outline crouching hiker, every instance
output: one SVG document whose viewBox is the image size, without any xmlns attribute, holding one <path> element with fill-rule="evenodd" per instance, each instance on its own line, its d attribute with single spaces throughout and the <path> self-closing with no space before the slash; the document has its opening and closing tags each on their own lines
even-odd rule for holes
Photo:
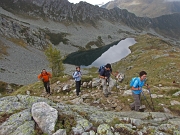
<svg viewBox="0 0 180 135">
<path fill-rule="evenodd" d="M 101 78 L 101 84 L 103 88 L 103 93 L 105 97 L 108 97 L 109 94 L 110 96 L 111 92 L 111 91 L 114 85 L 114 83 L 111 77 L 111 74 L 113 74 L 112 71 L 111 64 L 107 63 L 109 64 L 107 64 L 103 67 L 99 73 L 99 77 Z"/>
<path fill-rule="evenodd" d="M 142 71 L 139 73 L 139 77 L 136 77 L 132 78 L 131 82 L 130 83 L 131 88 L 132 92 L 132 95 L 134 99 L 134 101 L 131 105 L 130 103 L 131 110 L 139 111 L 144 108 L 139 108 L 141 107 L 140 96 L 142 92 L 142 88 L 144 85 L 148 87 L 148 88 L 150 87 L 146 84 L 145 83 L 147 75 L 148 74 L 144 71 Z"/>
<path fill-rule="evenodd" d="M 51 73 L 47 72 L 44 68 L 41 73 L 38 75 L 38 79 L 42 81 L 44 85 L 46 92 L 48 95 L 48 97 L 51 93 L 50 92 L 50 78 L 52 77 Z"/>
<path fill-rule="evenodd" d="M 79 94 L 81 91 L 80 90 L 81 82 L 81 78 L 82 74 L 81 73 L 79 65 L 78 67 L 77 65 L 76 70 L 73 74 L 73 78 L 75 79 L 76 85 L 76 95 L 79 96 Z"/>
</svg>

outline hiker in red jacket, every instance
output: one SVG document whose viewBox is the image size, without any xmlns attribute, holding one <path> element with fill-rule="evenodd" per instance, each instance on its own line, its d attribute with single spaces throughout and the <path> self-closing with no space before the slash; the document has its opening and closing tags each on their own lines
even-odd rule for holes
<svg viewBox="0 0 180 135">
<path fill-rule="evenodd" d="M 42 81 L 46 90 L 46 93 L 50 95 L 50 83 L 49 79 L 52 77 L 51 73 L 47 72 L 44 68 L 41 73 L 41 74 L 38 75 L 38 79 Z"/>
</svg>

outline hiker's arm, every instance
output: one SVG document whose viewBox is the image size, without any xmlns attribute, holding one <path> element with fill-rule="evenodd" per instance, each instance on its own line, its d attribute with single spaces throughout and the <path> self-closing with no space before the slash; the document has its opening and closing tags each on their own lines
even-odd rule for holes
<svg viewBox="0 0 180 135">
<path fill-rule="evenodd" d="M 131 90 L 140 90 L 140 87 L 137 88 L 133 87 L 132 86 Z"/>
<path fill-rule="evenodd" d="M 143 85 L 147 87 L 147 89 L 150 89 L 150 86 L 147 84 Z"/>
<path fill-rule="evenodd" d="M 103 79 L 107 79 L 107 77 L 103 76 L 100 75 L 99 77 Z"/>
<path fill-rule="evenodd" d="M 141 90 L 143 88 L 138 86 L 140 86 L 138 80 L 135 80 L 133 85 L 131 89 L 132 90 Z"/>
<path fill-rule="evenodd" d="M 42 80 L 42 75 L 40 74 L 39 73 L 38 78 L 41 82 Z"/>
<path fill-rule="evenodd" d="M 113 72 L 111 72 L 112 75 L 116 77 L 117 74 Z"/>
<path fill-rule="evenodd" d="M 48 73 L 50 79 L 51 77 L 52 79 L 52 74 L 50 73 Z"/>
</svg>

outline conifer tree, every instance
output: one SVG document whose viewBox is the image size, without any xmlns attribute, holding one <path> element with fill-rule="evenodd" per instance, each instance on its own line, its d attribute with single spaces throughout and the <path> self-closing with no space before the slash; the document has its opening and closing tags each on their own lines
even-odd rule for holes
<svg viewBox="0 0 180 135">
<path fill-rule="evenodd" d="M 62 62 L 62 58 L 59 50 L 55 48 L 54 49 L 52 45 L 48 45 L 50 46 L 45 50 L 45 54 L 47 58 L 48 62 L 49 60 L 49 65 L 52 70 L 52 75 L 55 77 L 57 77 L 63 74 L 64 70 L 63 64 Z"/>
</svg>

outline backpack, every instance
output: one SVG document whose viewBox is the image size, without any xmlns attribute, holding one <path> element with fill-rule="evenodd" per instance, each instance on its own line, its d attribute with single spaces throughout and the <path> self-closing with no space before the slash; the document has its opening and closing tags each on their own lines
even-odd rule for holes
<svg viewBox="0 0 180 135">
<path fill-rule="evenodd" d="M 137 81 L 138 77 L 133 77 L 130 82 L 130 87 L 132 87 L 135 81 L 136 79 Z"/>
<path fill-rule="evenodd" d="M 75 72 L 72 73 L 72 77 L 74 78 L 74 74 L 79 71 L 75 71 Z M 78 72 L 82 73 L 81 72 L 81 71 Z"/>
<path fill-rule="evenodd" d="M 72 73 L 72 77 L 74 78 L 74 75 L 76 71 Z"/>
<path fill-rule="evenodd" d="M 98 73 L 102 72 L 100 71 L 105 68 L 105 65 L 103 65 L 99 67 L 98 72 Z"/>
</svg>

